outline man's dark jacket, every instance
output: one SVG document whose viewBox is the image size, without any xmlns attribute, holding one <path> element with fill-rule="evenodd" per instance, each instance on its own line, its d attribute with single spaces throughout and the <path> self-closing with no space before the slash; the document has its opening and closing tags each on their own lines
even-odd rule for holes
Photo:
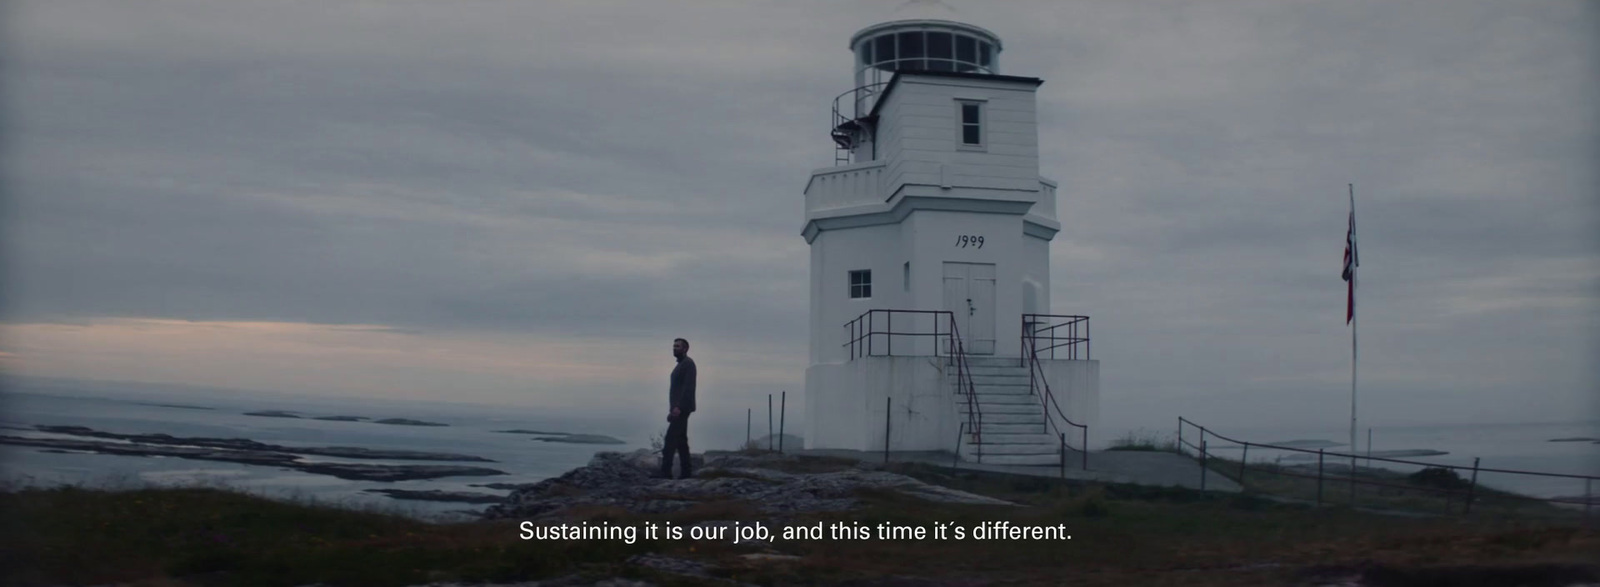
<svg viewBox="0 0 1600 587">
<path fill-rule="evenodd" d="M 670 377 L 669 408 L 675 407 L 684 413 L 693 413 L 697 407 L 695 398 L 697 371 L 695 363 L 692 358 L 686 356 L 680 358 Z"/>
</svg>

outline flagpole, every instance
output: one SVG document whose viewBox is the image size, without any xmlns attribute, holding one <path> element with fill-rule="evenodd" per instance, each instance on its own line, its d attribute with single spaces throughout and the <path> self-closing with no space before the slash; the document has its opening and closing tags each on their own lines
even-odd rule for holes
<svg viewBox="0 0 1600 587">
<path fill-rule="evenodd" d="M 1355 476 L 1355 463 L 1357 424 L 1357 329 L 1358 317 L 1354 311 L 1357 286 L 1357 275 L 1355 258 L 1358 240 L 1355 233 L 1353 187 L 1352 182 L 1349 186 L 1349 194 L 1351 214 L 1351 249 L 1352 258 L 1350 294 L 1351 298 L 1352 361 L 1350 444 L 1352 457 L 1351 464 L 1352 468 L 1351 475 Z"/>
</svg>

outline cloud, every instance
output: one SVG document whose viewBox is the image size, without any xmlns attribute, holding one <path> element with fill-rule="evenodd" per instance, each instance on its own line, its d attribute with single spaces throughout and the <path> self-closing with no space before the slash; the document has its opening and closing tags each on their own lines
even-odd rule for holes
<svg viewBox="0 0 1600 587">
<path fill-rule="evenodd" d="M 658 383 L 655 371 L 589 369 L 593 355 L 624 363 L 661 353 L 657 341 L 684 334 L 741 365 L 726 372 L 730 387 L 798 389 L 806 358 L 808 275 L 800 193 L 811 168 L 832 161 L 825 126 L 829 100 L 851 84 L 846 38 L 902 3 L 558 3 L 12 3 L 6 7 L 3 81 L 0 317 L 17 339 L 48 345 L 1 360 L 31 364 L 34 373 L 213 382 L 204 362 L 93 362 L 151 327 L 180 341 L 238 340 L 238 357 L 261 344 L 287 364 L 332 353 L 361 368 L 331 366 L 259 385 L 310 389 L 344 380 L 363 394 L 410 385 L 476 387 L 498 398 L 534 376 L 515 363 L 520 349 L 574 365 L 540 372 L 561 384 L 619 388 Z M 1542 394 L 1496 416 L 1534 418 L 1579 412 L 1600 376 L 1588 359 L 1600 352 L 1600 222 L 1595 5 L 1580 2 L 1014 3 L 996 6 L 955 3 L 957 14 L 1002 35 L 1004 73 L 1044 77 L 1038 111 L 1042 174 L 1059 180 L 1061 232 L 1052 246 L 1053 309 L 1093 316 L 1107 419 L 1138 423 L 1149 411 L 1201 413 L 1220 396 L 1272 407 L 1279 418 L 1315 413 L 1347 386 L 1349 348 L 1338 269 L 1347 213 L 1346 184 L 1355 183 L 1362 244 L 1362 381 L 1396 399 L 1391 414 L 1426 414 L 1443 389 L 1460 405 L 1504 407 L 1509 392 Z M 436 363 L 421 359 L 430 344 L 482 352 Z M 423 361 L 427 375 L 388 366 L 401 358 Z M 581 393 L 551 390 L 549 396 L 582 403 Z"/>
</svg>

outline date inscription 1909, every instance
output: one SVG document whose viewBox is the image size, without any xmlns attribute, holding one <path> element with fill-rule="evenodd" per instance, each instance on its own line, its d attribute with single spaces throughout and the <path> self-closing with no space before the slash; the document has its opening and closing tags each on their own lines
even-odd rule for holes
<svg viewBox="0 0 1600 587">
<path fill-rule="evenodd" d="M 984 237 L 981 235 L 959 235 L 956 245 L 959 248 L 982 248 L 984 244 Z"/>
</svg>

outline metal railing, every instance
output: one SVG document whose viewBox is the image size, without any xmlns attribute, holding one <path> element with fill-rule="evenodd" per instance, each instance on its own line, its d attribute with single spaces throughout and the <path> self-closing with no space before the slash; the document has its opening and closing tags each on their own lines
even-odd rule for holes
<svg viewBox="0 0 1600 587">
<path fill-rule="evenodd" d="M 958 347 L 959 337 L 955 330 L 954 316 L 950 311 L 926 310 L 870 309 L 843 326 L 849 331 L 849 338 L 842 346 L 848 346 L 851 360 L 866 356 L 896 356 L 894 349 L 895 337 L 912 337 L 914 341 L 926 337 L 933 337 L 932 355 L 937 356 L 954 355 Z M 911 356 L 926 355 L 914 345 L 908 349 L 903 343 L 901 356 Z M 895 316 L 901 316 L 901 325 L 910 324 L 911 330 L 895 331 L 894 326 Z M 931 329 L 926 321 L 918 321 L 917 317 L 931 317 Z M 946 326 L 941 330 L 941 324 Z"/>
<path fill-rule="evenodd" d="M 836 145 L 836 165 L 848 164 L 850 152 L 858 145 L 854 137 L 855 133 L 868 131 L 866 127 L 861 121 L 872 109 L 877 99 L 888 82 L 879 82 L 854 88 L 839 95 L 833 101 L 830 134 Z"/>
<path fill-rule="evenodd" d="M 978 461 L 982 459 L 981 429 L 982 421 L 981 409 L 976 400 L 975 389 L 961 336 L 952 312 L 939 310 L 870 309 L 843 326 L 850 332 L 848 341 L 841 345 L 849 348 L 850 360 L 868 356 L 894 356 L 893 344 L 894 336 L 933 337 L 932 351 L 934 356 L 944 356 L 956 370 L 957 393 L 965 394 L 968 409 L 966 429 L 972 432 L 977 447 Z M 893 326 L 894 315 L 932 316 L 932 332 L 914 331 L 894 331 Z M 885 340 L 880 352 L 874 341 L 881 335 Z M 884 330 L 876 329 L 881 321 Z M 947 327 L 941 331 L 941 322 Z M 945 344 L 941 345 L 941 336 Z M 911 354 L 902 356 L 918 356 Z"/>
<path fill-rule="evenodd" d="M 1055 428 L 1060 436 L 1062 447 L 1062 467 L 1064 472 L 1067 445 L 1065 439 L 1065 433 L 1050 417 L 1049 411 L 1053 408 L 1057 416 L 1065 423 L 1081 431 L 1081 444 L 1077 450 L 1081 453 L 1081 468 L 1086 471 L 1088 451 L 1087 436 L 1088 427 L 1074 422 L 1067 418 L 1054 397 L 1036 351 L 1036 341 L 1029 335 L 1033 332 L 1025 327 L 1022 331 L 1025 359 L 1027 363 L 1030 377 L 1030 392 L 1040 397 L 1041 406 L 1045 411 L 1046 427 Z M 1024 315 L 1024 324 L 1027 324 L 1028 315 Z M 1041 394 L 1039 388 L 1042 383 L 1043 389 Z"/>
<path fill-rule="evenodd" d="M 1497 490 L 1496 498 L 1552 504 L 1582 504 L 1585 518 L 1589 517 L 1597 500 L 1593 490 L 1600 482 L 1600 476 L 1583 475 L 1481 467 L 1479 458 L 1474 458 L 1472 467 L 1466 466 L 1354 454 L 1329 452 L 1325 449 L 1309 449 L 1243 441 L 1225 436 L 1187 419 L 1179 416 L 1177 447 L 1181 453 L 1189 455 L 1185 448 L 1196 450 L 1194 457 L 1200 462 L 1200 487 L 1204 490 L 1210 465 L 1209 460 L 1215 459 L 1208 444 L 1208 437 L 1234 443 L 1227 448 L 1242 447 L 1237 471 L 1230 479 L 1245 487 L 1246 474 L 1251 471 L 1291 478 L 1312 479 L 1316 481 L 1316 504 L 1320 507 L 1324 500 L 1324 485 L 1329 482 L 1347 484 L 1350 504 L 1355 505 L 1358 485 L 1405 492 L 1433 493 L 1442 496 L 1447 510 L 1453 510 L 1453 504 L 1459 499 L 1462 505 L 1461 514 L 1469 514 L 1477 497 L 1479 473 L 1485 473 L 1584 480 L 1585 492 L 1581 502 L 1573 498 L 1545 498 Z M 1440 468 L 1457 474 L 1452 477 L 1460 481 L 1459 471 L 1471 473 L 1464 482 L 1467 487 L 1458 489 L 1404 483 L 1357 476 L 1357 461 L 1367 461 L 1369 470 L 1372 461 L 1423 467 L 1423 471 Z M 1277 465 L 1250 467 L 1249 451 L 1251 447 L 1317 456 L 1316 474 L 1297 472 Z M 1330 458 L 1351 463 L 1348 476 L 1330 476 L 1325 469 L 1325 463 Z M 1185 440 L 1184 433 L 1186 426 L 1198 432 L 1198 444 Z M 1230 478 L 1225 472 L 1213 472 Z"/>
<path fill-rule="evenodd" d="M 1022 356 L 1027 357 L 1030 353 L 1030 347 L 1033 351 L 1048 353 L 1048 359 L 1091 360 L 1089 317 L 1076 315 L 1022 314 Z M 1038 348 L 1039 341 L 1049 342 L 1048 346 Z M 1057 355 L 1057 348 L 1062 349 L 1060 358 Z"/>
</svg>

